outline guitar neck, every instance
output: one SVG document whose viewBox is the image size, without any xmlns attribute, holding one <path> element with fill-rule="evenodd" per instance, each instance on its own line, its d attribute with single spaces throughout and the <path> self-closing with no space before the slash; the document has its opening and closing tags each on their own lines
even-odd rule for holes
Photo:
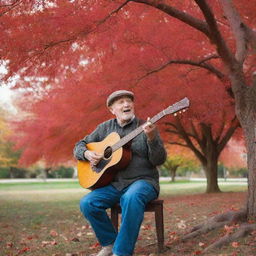
<svg viewBox="0 0 256 256">
<path fill-rule="evenodd" d="M 142 124 L 130 133 L 125 136 L 122 138 L 116 143 L 112 146 L 112 150 L 115 151 L 117 150 L 126 144 L 138 135 L 143 131 L 143 124 Z M 166 115 L 165 111 L 163 110 L 149 120 L 152 124 L 156 122 Z"/>
</svg>

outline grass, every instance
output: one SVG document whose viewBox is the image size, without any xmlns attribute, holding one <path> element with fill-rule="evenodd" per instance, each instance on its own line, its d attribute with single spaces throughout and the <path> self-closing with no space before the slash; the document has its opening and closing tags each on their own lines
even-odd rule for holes
<svg viewBox="0 0 256 256">
<path fill-rule="evenodd" d="M 6 183 L 0 183 L 0 191 L 26 190 L 37 190 L 60 189 L 74 189 L 81 188 L 78 181 L 76 180 L 59 181 L 55 181 L 51 180 L 50 182 L 46 181 L 36 182 L 21 182 L 23 183 L 15 182 L 11 182 Z M 170 193 L 176 193 L 176 190 L 180 194 L 179 190 L 185 193 L 190 192 L 204 192 L 206 185 L 206 181 L 200 181 L 180 180 L 174 181 L 176 182 L 162 181 L 160 182 L 161 190 L 166 190 Z M 219 182 L 220 188 L 223 188 L 224 191 L 232 187 L 232 190 L 236 191 L 239 187 L 243 188 L 247 188 L 247 183 L 234 184 L 234 181 L 228 182 Z"/>
<path fill-rule="evenodd" d="M 32 190 L 51 189 L 59 189 L 74 188 L 78 188 L 79 186 L 79 182 L 75 180 L 69 180 L 71 181 L 66 181 L 54 182 L 56 181 L 46 182 L 43 181 L 39 182 L 23 182 L 21 183 L 17 182 L 1 183 L 0 184 L 0 191 L 3 190 Z"/>
<path fill-rule="evenodd" d="M 79 208 L 79 199 L 89 191 L 80 187 L 77 181 L 69 182 L 54 182 L 22 183 L 0 184 L 0 256 L 26 255 L 41 256 L 65 256 L 69 255 L 78 256 L 83 256 L 88 255 L 99 250 L 99 246 L 96 242 L 93 232 L 90 227 L 81 215 Z M 202 248 L 197 245 L 201 242 L 208 244 L 221 234 L 216 232 L 183 244 L 175 244 L 175 239 L 181 236 L 190 228 L 194 225 L 219 212 L 226 211 L 230 209 L 238 209 L 244 201 L 246 194 L 247 184 L 241 185 L 237 185 L 230 183 L 221 184 L 220 186 L 223 191 L 234 191 L 225 193 L 207 195 L 203 193 L 205 189 L 205 182 L 184 182 L 180 181 L 176 183 L 161 182 L 161 196 L 165 201 L 164 211 L 165 221 L 165 243 L 171 249 L 161 255 L 175 256 L 196 255 Z M 156 255 L 155 234 L 154 220 L 152 213 L 146 213 L 141 230 L 138 242 L 136 246 L 135 255 Z M 212 255 L 252 255 L 248 245 L 252 240 L 243 240 L 238 248 L 228 247 L 217 254 Z M 179 226 L 181 222 L 186 225 L 184 229 Z M 246 251 L 247 254 L 241 254 Z"/>
</svg>

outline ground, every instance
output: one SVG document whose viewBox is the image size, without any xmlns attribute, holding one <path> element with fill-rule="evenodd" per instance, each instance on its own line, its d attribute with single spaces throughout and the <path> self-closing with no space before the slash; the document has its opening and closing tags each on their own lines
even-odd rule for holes
<svg viewBox="0 0 256 256">
<path fill-rule="evenodd" d="M 61 188 L 63 189 L 31 190 L 4 189 L 0 191 L 0 255 L 9 256 L 19 255 L 48 256 L 82 256 L 89 255 L 99 250 L 100 246 L 96 241 L 92 230 L 79 211 L 79 200 L 84 193 L 82 190 L 73 188 Z M 190 228 L 199 223 L 216 214 L 231 210 L 236 210 L 240 208 L 244 202 L 246 197 L 246 192 L 229 192 L 213 194 L 204 194 L 204 193 L 185 195 L 174 195 L 166 193 L 161 194 L 161 198 L 164 199 L 164 213 L 165 239 L 166 251 L 160 254 L 157 253 L 156 237 L 153 214 L 149 212 L 145 213 L 145 218 L 143 222 L 134 255 L 164 255 L 173 256 L 200 255 L 203 249 L 215 240 L 226 233 L 229 227 L 226 227 L 208 234 L 183 243 L 179 240 Z M 237 241 L 222 249 L 211 253 L 207 253 L 207 255 L 230 256 L 238 256 L 242 255 L 251 256 L 256 255 L 256 234 L 251 234 L 247 238 Z"/>
</svg>

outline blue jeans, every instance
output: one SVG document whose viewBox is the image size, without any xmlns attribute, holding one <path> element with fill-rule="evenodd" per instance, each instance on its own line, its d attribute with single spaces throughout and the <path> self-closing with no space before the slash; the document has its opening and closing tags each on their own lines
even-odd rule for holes
<svg viewBox="0 0 256 256">
<path fill-rule="evenodd" d="M 90 223 L 100 244 L 103 246 L 114 244 L 113 249 L 113 253 L 122 256 L 132 255 L 134 250 L 135 245 L 144 216 L 145 205 L 150 201 L 157 198 L 158 194 L 151 184 L 144 180 L 138 180 L 133 183 L 121 191 L 118 190 L 111 185 L 96 189 L 91 192 L 82 198 L 80 202 L 80 207 L 81 211 L 85 217 Z M 116 232 L 109 217 L 106 212 L 106 209 L 111 207 L 119 202 L 122 209 L 122 219 L 119 233 Z"/>
</svg>

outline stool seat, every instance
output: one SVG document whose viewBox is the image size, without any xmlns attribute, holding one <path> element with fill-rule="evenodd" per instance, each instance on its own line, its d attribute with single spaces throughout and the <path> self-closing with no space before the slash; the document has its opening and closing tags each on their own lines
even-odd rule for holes
<svg viewBox="0 0 256 256">
<path fill-rule="evenodd" d="M 163 209 L 163 204 L 164 200 L 158 199 L 156 199 L 151 201 L 146 205 L 145 212 L 154 212 L 155 214 L 155 220 L 156 230 L 158 245 L 158 251 L 161 252 L 163 251 L 164 247 L 164 228 Z M 115 204 L 111 209 L 111 220 L 116 230 L 118 231 L 118 214 L 121 213 L 121 209 L 120 204 Z"/>
</svg>

